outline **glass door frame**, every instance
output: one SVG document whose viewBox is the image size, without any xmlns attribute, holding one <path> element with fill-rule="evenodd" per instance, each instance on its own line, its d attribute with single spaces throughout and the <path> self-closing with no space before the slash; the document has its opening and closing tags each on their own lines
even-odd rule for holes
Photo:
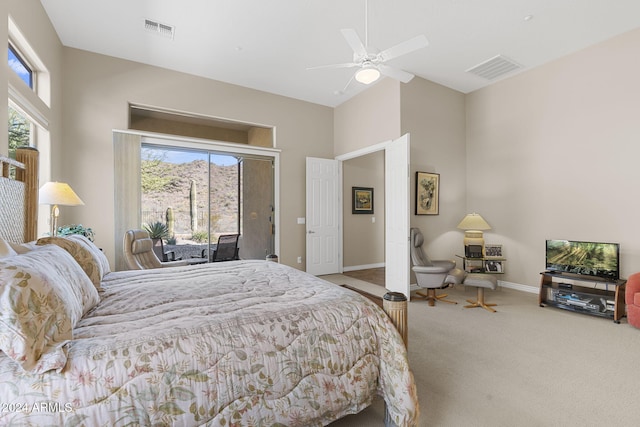
<svg viewBox="0 0 640 427">
<path fill-rule="evenodd" d="M 273 196 L 274 200 L 273 223 L 275 227 L 274 240 L 274 254 L 280 254 L 280 225 L 280 154 L 281 150 L 273 148 L 259 147 L 218 141 L 158 134 L 150 135 L 144 133 L 141 137 L 141 145 L 153 145 L 170 147 L 175 148 L 183 148 L 187 150 L 213 151 L 222 154 L 236 155 L 250 157 L 258 157 L 272 160 L 274 169 L 273 174 L 273 178 L 274 192 Z"/>
</svg>

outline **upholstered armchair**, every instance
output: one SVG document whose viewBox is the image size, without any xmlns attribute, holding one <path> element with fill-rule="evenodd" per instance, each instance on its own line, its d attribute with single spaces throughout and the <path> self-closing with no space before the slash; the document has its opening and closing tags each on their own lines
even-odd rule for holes
<svg viewBox="0 0 640 427">
<path fill-rule="evenodd" d="M 625 290 L 625 299 L 628 323 L 637 328 L 640 328 L 640 273 L 634 273 L 628 277 Z"/>
<path fill-rule="evenodd" d="M 125 234 L 123 241 L 123 248 L 125 259 L 130 270 L 137 270 L 157 268 L 176 266 L 187 265 L 187 261 L 181 260 L 182 261 L 161 262 L 153 251 L 153 242 L 146 230 L 128 230 Z"/>
<path fill-rule="evenodd" d="M 413 266 L 412 270 L 415 274 L 419 287 L 427 289 L 426 294 L 423 290 L 415 293 L 426 298 L 430 306 L 434 306 L 436 300 L 444 302 L 457 304 L 456 302 L 443 299 L 448 295 L 436 295 L 436 289 L 442 289 L 454 284 L 461 284 L 465 277 L 465 272 L 457 268 L 455 260 L 430 260 L 422 248 L 424 242 L 424 238 L 421 232 L 418 228 L 411 228 L 411 257 Z"/>
</svg>

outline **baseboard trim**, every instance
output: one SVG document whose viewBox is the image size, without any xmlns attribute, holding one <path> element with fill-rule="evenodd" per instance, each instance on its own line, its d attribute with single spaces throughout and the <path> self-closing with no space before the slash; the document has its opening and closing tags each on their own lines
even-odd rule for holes
<svg viewBox="0 0 640 427">
<path fill-rule="evenodd" d="M 502 287 L 530 293 L 539 294 L 539 288 L 537 287 L 510 282 L 504 281 L 498 281 L 498 286 Z M 410 288 L 411 292 L 422 289 L 422 288 L 415 283 L 411 283 Z M 455 286 L 464 286 L 463 284 Z"/>
<path fill-rule="evenodd" d="M 507 288 L 513 289 L 525 292 L 537 294 L 539 293 L 539 288 L 533 286 L 510 282 L 498 280 L 498 285 L 502 287 Z"/>
<path fill-rule="evenodd" d="M 377 264 L 372 264 L 353 266 L 343 267 L 343 271 L 347 272 L 350 271 L 354 271 L 367 269 L 380 268 L 385 267 L 385 263 L 375 263 Z"/>
</svg>

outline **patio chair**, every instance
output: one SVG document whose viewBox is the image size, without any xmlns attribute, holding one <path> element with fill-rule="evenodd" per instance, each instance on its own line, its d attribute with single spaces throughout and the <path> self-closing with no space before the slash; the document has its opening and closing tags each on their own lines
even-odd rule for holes
<svg viewBox="0 0 640 427">
<path fill-rule="evenodd" d="M 239 252 L 238 243 L 240 234 L 226 234 L 219 236 L 218 241 L 214 248 L 209 250 L 211 262 L 229 261 L 234 260 L 239 260 Z M 202 258 L 206 257 L 206 253 L 207 249 L 202 251 Z"/>
</svg>

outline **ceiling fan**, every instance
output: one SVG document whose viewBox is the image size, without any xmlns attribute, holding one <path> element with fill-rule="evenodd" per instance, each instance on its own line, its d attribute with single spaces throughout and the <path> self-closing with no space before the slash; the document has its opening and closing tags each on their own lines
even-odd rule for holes
<svg viewBox="0 0 640 427">
<path fill-rule="evenodd" d="M 415 75 L 397 68 L 387 65 L 386 62 L 398 57 L 412 52 L 425 47 L 428 45 L 428 39 L 423 35 L 414 37 L 387 49 L 380 51 L 368 44 L 368 1 L 365 1 L 365 43 L 363 43 L 354 29 L 342 29 L 341 32 L 347 43 L 353 51 L 353 61 L 348 63 L 335 64 L 308 68 L 308 70 L 326 68 L 358 68 L 345 87 L 342 92 L 345 92 L 353 79 L 364 84 L 370 84 L 378 80 L 382 74 L 405 83 L 409 82 Z"/>
</svg>

